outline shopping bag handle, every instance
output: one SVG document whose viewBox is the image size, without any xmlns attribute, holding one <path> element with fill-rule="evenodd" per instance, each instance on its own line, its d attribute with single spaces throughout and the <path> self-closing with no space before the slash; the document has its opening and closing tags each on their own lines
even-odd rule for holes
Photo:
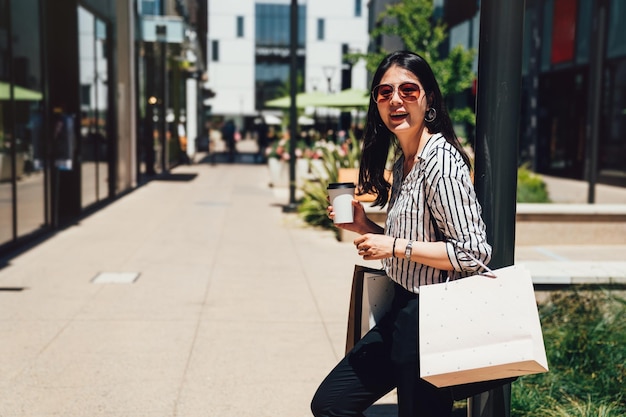
<svg viewBox="0 0 626 417">
<path fill-rule="evenodd" d="M 471 254 L 465 251 L 462 251 L 468 256 L 486 270 L 486 272 L 484 271 L 478 274 L 487 277 L 494 279 L 498 277 L 497 276 L 493 270 L 492 270 L 481 261 L 475 257 Z M 445 289 L 447 290 L 448 286 L 446 285 L 450 282 L 450 278 L 449 274 L 445 282 Z"/>
<path fill-rule="evenodd" d="M 492 270 L 481 261 L 472 255 L 471 253 L 465 251 L 463 252 L 471 258 L 471 259 L 477 263 L 486 270 L 486 272 L 484 271 L 479 274 L 490 278 L 497 278 L 497 277 L 494 271 Z"/>
</svg>

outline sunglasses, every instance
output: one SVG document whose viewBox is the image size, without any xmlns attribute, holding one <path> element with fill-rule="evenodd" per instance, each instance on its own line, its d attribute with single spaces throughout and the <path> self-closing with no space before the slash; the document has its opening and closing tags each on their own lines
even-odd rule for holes
<svg viewBox="0 0 626 417">
<path fill-rule="evenodd" d="M 409 102 L 414 102 L 419 98 L 421 89 L 416 83 L 406 82 L 397 86 L 398 95 L 403 100 Z M 389 100 L 393 97 L 396 87 L 391 84 L 378 84 L 372 91 L 372 96 L 375 102 L 378 103 Z"/>
</svg>

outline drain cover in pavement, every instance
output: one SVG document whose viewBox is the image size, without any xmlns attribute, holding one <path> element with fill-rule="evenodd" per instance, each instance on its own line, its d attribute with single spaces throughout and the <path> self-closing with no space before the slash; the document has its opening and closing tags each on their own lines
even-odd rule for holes
<svg viewBox="0 0 626 417">
<path fill-rule="evenodd" d="M 101 272 L 93 278 L 92 282 L 95 283 L 132 283 L 139 277 L 139 273 L 135 272 Z"/>
</svg>

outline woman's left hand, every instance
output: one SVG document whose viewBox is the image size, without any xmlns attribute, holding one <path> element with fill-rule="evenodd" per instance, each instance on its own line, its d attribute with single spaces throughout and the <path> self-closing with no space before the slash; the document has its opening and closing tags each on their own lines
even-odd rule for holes
<svg viewBox="0 0 626 417">
<path fill-rule="evenodd" d="M 363 257 L 364 260 L 374 260 L 388 258 L 393 256 L 393 244 L 394 238 L 383 234 L 378 234 L 368 233 L 358 237 L 353 241 L 358 251 L 358 254 Z"/>
</svg>

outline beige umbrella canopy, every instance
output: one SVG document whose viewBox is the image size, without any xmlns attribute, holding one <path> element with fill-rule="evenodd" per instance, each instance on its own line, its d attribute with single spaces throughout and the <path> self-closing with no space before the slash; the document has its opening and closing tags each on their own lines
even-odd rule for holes
<svg viewBox="0 0 626 417">
<path fill-rule="evenodd" d="M 14 99 L 22 101 L 37 101 L 42 99 L 42 93 L 22 87 L 15 85 L 14 84 L 13 89 Z M 5 82 L 0 82 L 0 100 L 10 100 L 10 84 Z"/>
<path fill-rule="evenodd" d="M 317 103 L 327 95 L 325 93 L 317 92 L 311 92 L 307 93 L 303 92 L 296 95 L 296 108 L 315 107 L 319 107 Z M 275 108 L 288 109 L 291 105 L 291 96 L 286 96 L 284 97 L 278 98 L 270 100 L 264 103 L 264 106 L 268 108 Z"/>
<path fill-rule="evenodd" d="M 366 108 L 370 102 L 370 98 L 369 91 L 358 89 L 346 89 L 334 94 L 329 94 L 320 92 L 300 93 L 296 95 L 296 108 L 315 107 L 340 108 L 344 109 L 351 108 Z M 291 100 L 289 96 L 278 98 L 266 102 L 265 107 L 281 108 L 285 109 L 290 107 Z"/>
<path fill-rule="evenodd" d="M 347 89 L 335 94 L 329 94 L 325 95 L 325 98 L 318 102 L 318 107 L 345 108 L 365 108 L 369 106 L 370 100 L 370 96 L 369 91 L 358 89 Z"/>
</svg>

